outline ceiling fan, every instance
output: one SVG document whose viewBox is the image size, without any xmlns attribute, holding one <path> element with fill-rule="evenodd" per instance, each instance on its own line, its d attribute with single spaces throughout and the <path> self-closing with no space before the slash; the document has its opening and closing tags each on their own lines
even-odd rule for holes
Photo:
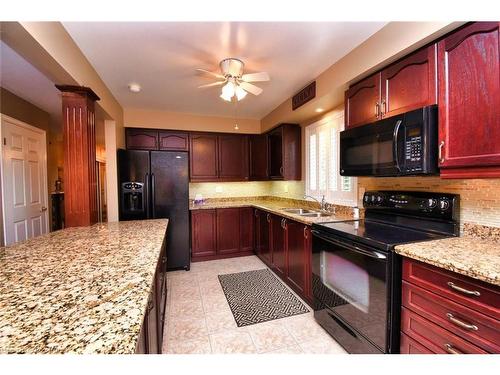
<svg viewBox="0 0 500 375">
<path fill-rule="evenodd" d="M 217 73 L 201 69 L 196 69 L 197 71 L 214 77 L 221 80 L 219 81 L 199 86 L 198 88 L 203 88 L 215 86 L 222 86 L 222 92 L 220 96 L 223 100 L 230 101 L 235 96 L 238 101 L 243 99 L 247 94 L 248 91 L 254 95 L 258 95 L 262 93 L 262 89 L 250 83 L 251 82 L 261 82 L 270 80 L 268 73 L 264 72 L 253 73 L 247 74 L 243 74 L 244 63 L 240 59 L 234 58 L 226 58 L 219 63 L 221 73 Z"/>
</svg>

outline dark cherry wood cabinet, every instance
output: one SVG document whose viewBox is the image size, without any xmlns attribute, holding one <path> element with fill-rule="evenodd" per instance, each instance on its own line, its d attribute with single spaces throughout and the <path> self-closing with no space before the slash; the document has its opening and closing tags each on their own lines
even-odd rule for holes
<svg viewBox="0 0 500 375">
<path fill-rule="evenodd" d="M 159 145 L 159 150 L 172 151 L 189 151 L 189 135 L 187 132 L 167 131 L 158 131 Z"/>
<path fill-rule="evenodd" d="M 309 301 L 311 298 L 309 288 L 311 276 L 311 251 L 309 237 L 310 227 L 304 224 L 289 220 L 286 224 L 286 232 L 287 254 L 288 263 L 287 270 L 287 280 L 294 290 L 299 294 L 305 296 Z"/>
<path fill-rule="evenodd" d="M 225 209 L 216 209 L 217 219 L 217 254 L 228 254 L 240 252 L 240 208 L 225 208 Z"/>
<path fill-rule="evenodd" d="M 245 252 L 252 252 L 254 249 L 254 211 L 252 207 L 243 207 L 245 208 L 240 208 L 239 212 L 240 244 L 240 251 Z"/>
<path fill-rule="evenodd" d="M 203 209 L 191 211 L 191 261 L 195 262 L 202 261 L 220 259 L 231 257 L 252 255 L 254 252 L 253 209 L 249 207 L 235 208 Z"/>
<path fill-rule="evenodd" d="M 218 142 L 217 135 L 205 133 L 192 133 L 189 138 L 190 140 L 190 181 L 217 181 L 219 176 L 218 169 L 219 163 L 218 159 L 219 155 L 218 150 Z"/>
<path fill-rule="evenodd" d="M 301 127 L 297 124 L 281 124 L 281 125 L 267 133 L 268 141 L 268 166 L 269 178 L 273 180 L 301 180 Z"/>
<path fill-rule="evenodd" d="M 149 129 L 129 128 L 125 128 L 126 146 L 127 149 L 136 150 L 158 150 L 158 131 Z"/>
<path fill-rule="evenodd" d="M 206 210 L 196 210 L 191 212 L 191 230 L 192 236 L 191 240 L 192 258 L 200 257 L 215 256 L 217 251 L 217 234 L 216 230 L 217 226 L 217 213 L 215 209 L 210 209 Z"/>
<path fill-rule="evenodd" d="M 266 180 L 269 178 L 268 165 L 268 136 L 265 134 L 261 135 L 251 135 L 249 138 L 249 152 L 250 166 L 249 176 L 250 180 Z"/>
<path fill-rule="evenodd" d="M 388 117 L 437 103 L 437 86 L 436 63 L 437 44 L 432 45 L 418 51 L 406 57 L 385 69 L 381 73 L 381 88 L 380 117 Z"/>
<path fill-rule="evenodd" d="M 378 120 L 380 115 L 380 97 L 381 85 L 380 73 L 376 73 L 351 86 L 345 93 L 345 114 L 345 127 L 350 128 L 366 124 Z"/>
<path fill-rule="evenodd" d="M 408 354 L 413 352 L 417 353 L 424 351 L 422 347 L 433 353 L 500 353 L 500 289 L 496 287 L 477 280 L 410 259 L 404 257 L 403 264 L 401 337 L 400 352 Z"/>
<path fill-rule="evenodd" d="M 256 251 L 257 255 L 267 266 L 271 267 L 272 263 L 272 253 L 270 241 L 271 214 L 261 210 L 255 209 L 255 237 Z"/>
<path fill-rule="evenodd" d="M 271 236 L 272 258 L 272 268 L 278 276 L 282 278 L 286 278 L 287 273 L 286 250 L 286 219 L 275 215 L 271 215 Z"/>
<path fill-rule="evenodd" d="M 248 146 L 248 137 L 244 135 L 234 134 L 218 135 L 218 179 L 222 181 L 244 181 L 249 179 Z"/>
<path fill-rule="evenodd" d="M 500 177 L 500 35 L 498 22 L 477 22 L 468 25 L 451 34 L 438 43 L 439 110 L 439 137 L 441 178 L 450 178 Z"/>
</svg>

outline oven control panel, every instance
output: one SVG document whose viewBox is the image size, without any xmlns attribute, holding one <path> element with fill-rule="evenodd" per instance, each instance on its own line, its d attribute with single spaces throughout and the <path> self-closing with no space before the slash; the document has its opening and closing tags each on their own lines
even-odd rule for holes
<svg viewBox="0 0 500 375">
<path fill-rule="evenodd" d="M 363 205 L 366 210 L 383 210 L 395 213 L 399 212 L 407 214 L 449 219 L 451 220 L 458 216 L 459 204 L 459 196 L 454 194 L 427 192 L 421 192 L 381 191 L 368 191 L 364 193 L 363 201 Z"/>
</svg>

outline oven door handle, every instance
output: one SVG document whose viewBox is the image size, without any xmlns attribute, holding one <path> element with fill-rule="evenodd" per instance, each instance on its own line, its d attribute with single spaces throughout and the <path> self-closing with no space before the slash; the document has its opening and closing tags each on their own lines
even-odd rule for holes
<svg viewBox="0 0 500 375">
<path fill-rule="evenodd" d="M 345 244 L 338 240 L 326 237 L 316 230 L 312 230 L 313 235 L 317 236 L 323 240 L 344 248 L 350 251 L 353 251 L 375 259 L 382 260 L 387 259 L 386 255 L 383 254 L 376 251 L 362 248 L 360 246 L 352 244 Z"/>
<path fill-rule="evenodd" d="M 398 145 L 398 135 L 402 120 L 398 120 L 394 129 L 393 136 L 393 156 L 395 164 L 396 167 L 399 172 L 401 172 L 401 169 L 399 164 Z"/>
</svg>

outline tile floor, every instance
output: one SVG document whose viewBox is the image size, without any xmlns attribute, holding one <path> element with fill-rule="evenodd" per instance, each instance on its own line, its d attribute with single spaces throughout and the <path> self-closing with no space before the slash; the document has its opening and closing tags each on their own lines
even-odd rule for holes
<svg viewBox="0 0 500 375">
<path fill-rule="evenodd" d="M 216 275 L 267 268 L 256 256 L 251 256 L 204 262 L 192 263 L 190 271 L 176 271 L 168 273 L 167 322 L 164 334 L 163 354 L 219 354 L 240 353 L 297 354 L 301 353 L 316 354 L 340 354 L 345 352 L 339 344 L 333 339 L 315 322 L 312 312 L 244 327 L 238 328 L 233 317 L 219 281 Z"/>
</svg>

